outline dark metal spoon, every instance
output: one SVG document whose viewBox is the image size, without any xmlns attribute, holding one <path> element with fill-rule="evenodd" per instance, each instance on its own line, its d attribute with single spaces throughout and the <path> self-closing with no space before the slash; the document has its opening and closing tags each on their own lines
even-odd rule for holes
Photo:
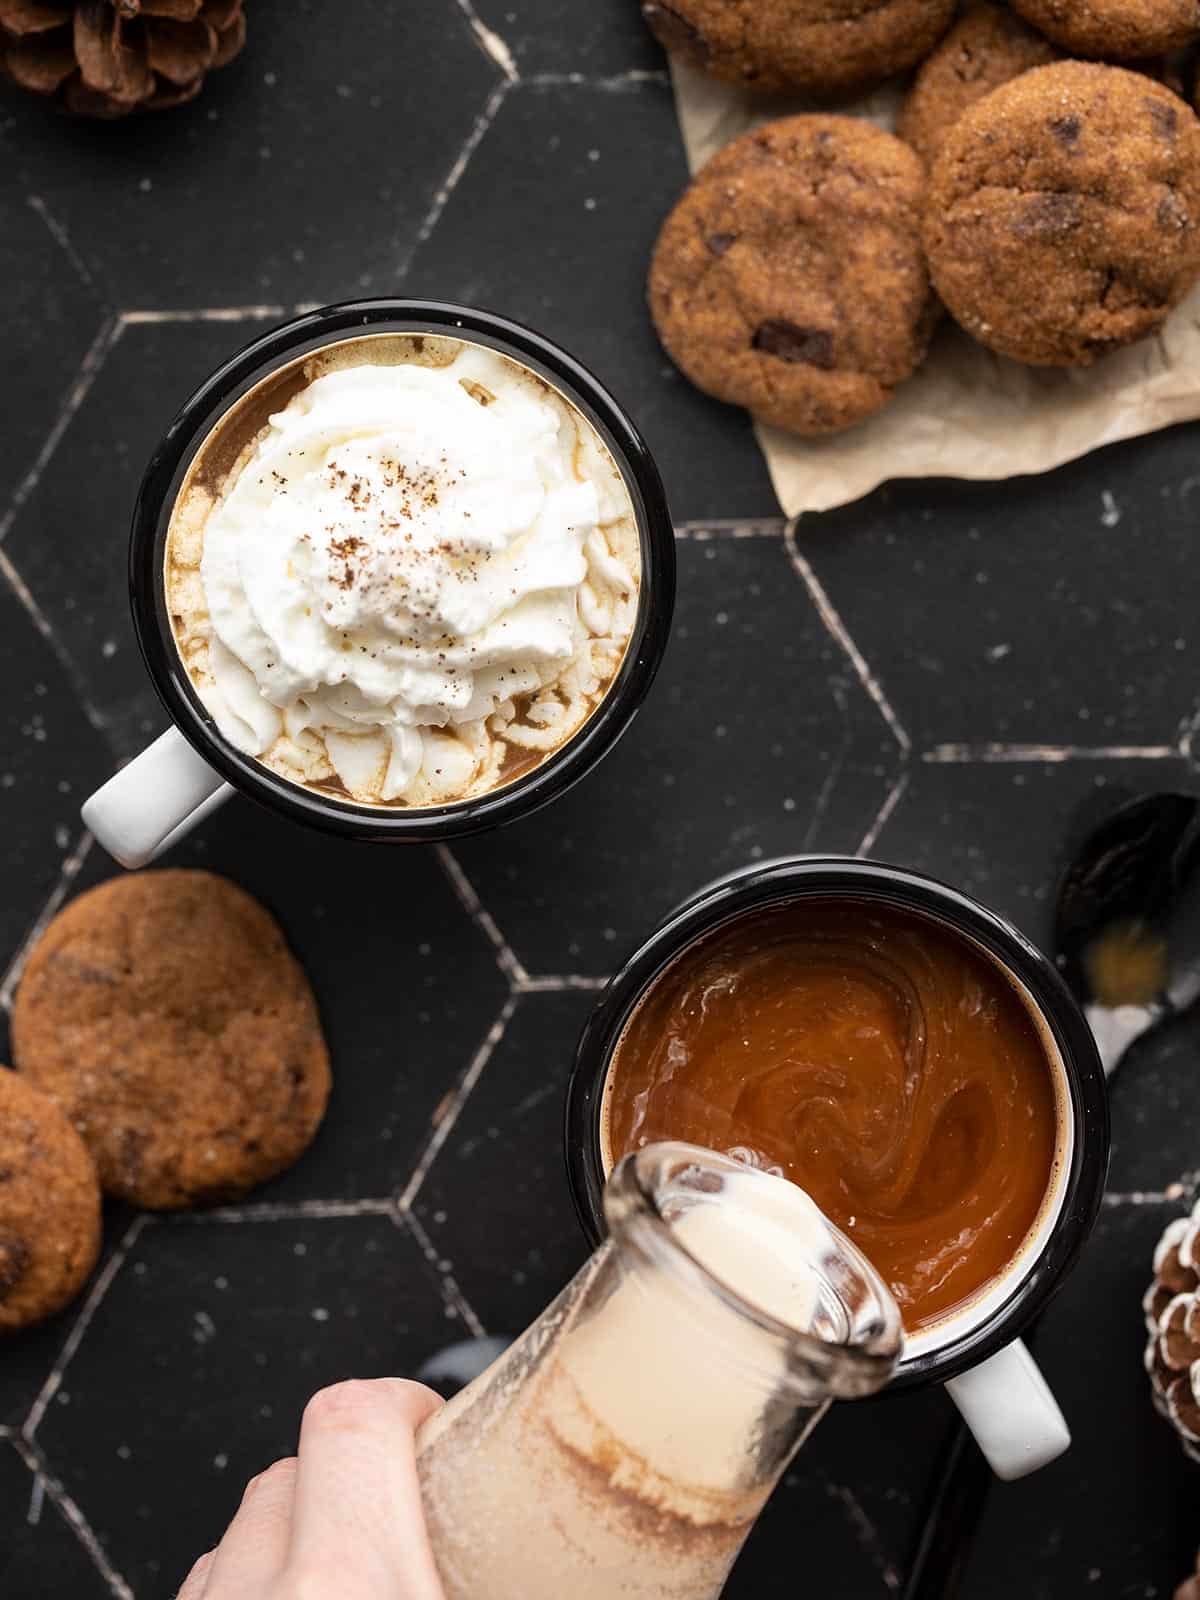
<svg viewBox="0 0 1200 1600">
<path fill-rule="evenodd" d="M 1059 968 L 1083 1007 L 1095 1035 L 1106 1073 L 1110 1075 L 1135 1042 L 1168 1026 L 1200 998 L 1200 797 L 1163 791 L 1126 802 L 1087 833 L 1061 880 L 1056 910 L 1055 947 Z"/>
<path fill-rule="evenodd" d="M 1153 1046 L 1165 1031 L 1200 1013 L 1200 797 L 1164 791 L 1125 801 L 1086 827 L 1061 878 L 1055 910 L 1054 948 L 1056 963 L 1092 1026 L 1107 1077 L 1124 1058 Z M 953 1600 L 959 1589 L 992 1480 L 990 1471 L 962 1423 L 952 1433 L 930 1496 L 903 1600 Z"/>
</svg>

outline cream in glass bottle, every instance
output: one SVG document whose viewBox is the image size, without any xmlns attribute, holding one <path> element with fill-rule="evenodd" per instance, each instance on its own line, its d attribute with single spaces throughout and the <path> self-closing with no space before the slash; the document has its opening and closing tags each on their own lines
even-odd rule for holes
<svg viewBox="0 0 1200 1600">
<path fill-rule="evenodd" d="M 875 1271 L 796 1186 L 694 1146 L 661 1143 L 631 1155 L 614 1171 L 604 1195 L 610 1237 L 517 1343 L 425 1426 L 418 1440 L 418 1466 L 433 1550 L 450 1600 L 714 1600 L 776 1481 L 832 1399 L 865 1396 L 886 1384 L 902 1346 L 898 1310 Z"/>
</svg>

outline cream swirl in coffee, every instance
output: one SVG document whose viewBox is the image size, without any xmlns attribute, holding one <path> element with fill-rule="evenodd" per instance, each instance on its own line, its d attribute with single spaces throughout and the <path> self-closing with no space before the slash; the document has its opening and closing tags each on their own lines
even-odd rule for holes
<svg viewBox="0 0 1200 1600">
<path fill-rule="evenodd" d="M 447 340 L 415 340 L 413 360 L 396 359 L 399 341 L 389 340 L 385 359 L 320 364 L 245 445 L 217 490 L 201 476 L 181 498 L 171 532 L 168 591 L 181 653 L 222 733 L 234 744 L 296 781 L 339 788 L 357 801 L 419 805 L 461 798 L 495 786 L 562 744 L 584 720 L 615 673 L 635 620 L 639 581 L 637 535 L 626 487 L 595 431 L 542 380 L 491 350 Z"/>
</svg>

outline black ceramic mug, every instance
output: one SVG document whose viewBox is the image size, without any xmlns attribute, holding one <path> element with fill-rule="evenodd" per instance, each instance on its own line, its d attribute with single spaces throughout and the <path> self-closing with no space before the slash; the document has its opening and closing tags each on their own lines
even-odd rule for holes
<svg viewBox="0 0 1200 1600">
<path fill-rule="evenodd" d="M 648 449 L 630 418 L 590 372 L 558 346 L 515 322 L 484 311 L 438 302 L 376 299 L 317 309 L 270 331 L 233 356 L 191 396 L 166 433 L 146 470 L 134 512 L 130 551 L 130 583 L 135 630 L 147 668 L 174 726 L 84 803 L 83 820 L 108 851 L 127 867 L 152 861 L 236 790 L 294 820 L 346 837 L 385 841 L 427 841 L 471 833 L 523 816 L 561 794 L 597 763 L 625 729 L 651 685 L 666 645 L 674 602 L 675 560 L 673 531 L 661 480 Z M 478 796 L 420 808 L 371 806 L 304 787 L 278 775 L 224 737 L 190 681 L 171 630 L 164 579 L 167 534 L 177 497 L 197 453 L 234 406 L 252 390 L 325 347 L 376 334 L 438 334 L 499 353 L 543 380 L 593 427 L 613 458 L 630 498 L 640 540 L 641 582 L 636 618 L 620 667 L 595 708 L 562 746 L 525 774 Z"/>
<path fill-rule="evenodd" d="M 626 1024 L 658 976 L 702 935 L 757 909 L 806 898 L 838 898 L 908 910 L 944 927 L 989 961 L 1015 990 L 1041 1038 L 1054 1079 L 1058 1114 L 1055 1173 L 1035 1229 L 1003 1273 L 959 1310 L 908 1340 L 892 1388 L 943 1381 L 998 1475 L 1019 1478 L 1066 1450 L 1071 1438 L 1057 1405 L 1020 1337 L 1077 1259 L 1098 1212 L 1107 1171 L 1109 1132 L 1104 1076 L 1092 1034 L 1080 1010 L 1053 965 L 1008 922 L 950 886 L 911 871 L 856 859 L 797 857 L 756 866 L 726 876 L 699 892 L 668 917 L 633 954 L 599 999 L 581 1037 L 567 1094 L 566 1159 L 575 1207 L 593 1246 L 603 1230 L 601 1196 L 607 1173 L 602 1130 L 611 1063 Z"/>
</svg>

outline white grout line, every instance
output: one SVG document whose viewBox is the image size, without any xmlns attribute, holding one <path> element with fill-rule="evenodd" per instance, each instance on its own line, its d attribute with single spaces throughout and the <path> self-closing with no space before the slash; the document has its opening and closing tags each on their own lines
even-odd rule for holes
<svg viewBox="0 0 1200 1600">
<path fill-rule="evenodd" d="M 518 988 L 530 982 L 529 976 L 514 951 L 505 939 L 495 921 L 484 906 L 469 879 L 447 845 L 441 844 L 434 847 L 436 855 L 456 895 L 467 914 L 493 946 L 499 966 L 513 988 Z"/>
<path fill-rule="evenodd" d="M 256 1222 L 283 1222 L 295 1220 L 326 1220 L 364 1216 L 387 1216 L 394 1213 L 396 1202 L 390 1197 L 353 1200 L 315 1200 L 291 1202 L 260 1202 L 242 1206 L 234 1205 L 194 1211 L 180 1211 L 162 1215 L 158 1220 L 165 1225 L 186 1226 Z"/>
<path fill-rule="evenodd" d="M 902 752 L 906 754 L 911 750 L 911 740 L 862 654 L 858 648 L 808 561 L 799 550 L 794 522 L 787 529 L 785 543 L 793 568 L 804 584 L 824 626 L 849 659 L 861 684 L 875 704 Z"/>
<path fill-rule="evenodd" d="M 55 1505 L 117 1600 L 135 1600 L 134 1592 L 114 1566 L 74 1499 L 69 1495 L 61 1482 L 50 1472 L 48 1464 L 39 1451 L 22 1439 L 14 1441 L 23 1461 Z"/>
<path fill-rule="evenodd" d="M 168 1211 L 157 1220 L 169 1227 L 202 1227 L 211 1222 L 271 1222 L 332 1221 L 343 1216 L 390 1216 L 395 1210 L 395 1202 L 390 1195 L 368 1200 L 260 1200 L 252 1205 L 230 1205 L 214 1206 L 212 1211 Z"/>
<path fill-rule="evenodd" d="M 397 276 L 403 279 L 419 249 L 431 236 L 478 146 L 494 120 L 514 80 L 506 77 L 490 93 L 463 146 L 437 192 L 412 244 L 401 259 Z"/>
<path fill-rule="evenodd" d="M 1181 748 L 1175 745 L 1114 745 L 1108 746 L 985 743 L 945 743 L 934 746 L 922 753 L 921 760 L 926 763 L 956 764 L 961 763 L 1009 763 L 1054 764 L 1077 760 L 1158 760 L 1182 756 Z"/>
<path fill-rule="evenodd" d="M 1193 758 L 1193 749 L 1197 732 L 1200 725 L 1200 712 L 1196 712 L 1181 721 L 1178 742 L 1178 751 L 1181 757 L 1191 762 Z"/>
<path fill-rule="evenodd" d="M 853 745 L 854 734 L 853 725 L 840 685 L 835 680 L 828 685 L 831 696 L 839 712 L 843 728 L 843 736 L 836 752 L 828 763 L 826 773 L 813 806 L 808 825 L 800 847 L 803 854 L 811 851 L 823 820 L 831 802 L 838 782 Z"/>
<path fill-rule="evenodd" d="M 398 1201 L 401 1211 L 409 1212 L 428 1173 L 456 1123 L 465 1103 L 476 1085 L 515 1011 L 519 996 L 514 993 L 508 996 L 501 1010 L 476 1052 L 458 1085 L 445 1096 L 435 1111 L 431 1135 Z"/>
<path fill-rule="evenodd" d="M 40 1522 L 45 1496 L 45 1482 L 40 1472 L 35 1471 L 33 1477 L 33 1483 L 26 1520 L 30 1526 L 37 1526 Z"/>
<path fill-rule="evenodd" d="M 316 308 L 316 303 L 293 306 L 278 304 L 264 304 L 193 309 L 129 309 L 119 312 L 119 320 L 122 326 L 132 326 L 200 322 L 229 323 L 287 318 Z"/>
<path fill-rule="evenodd" d="M 60 1388 L 65 1373 L 79 1346 L 96 1311 L 148 1220 L 145 1215 L 138 1215 L 130 1224 L 121 1240 L 94 1281 L 73 1326 L 22 1427 L 22 1435 L 27 1440 L 32 1441 L 49 1405 Z"/>
<path fill-rule="evenodd" d="M 632 69 L 621 74 L 593 77 L 581 72 L 542 73 L 521 78 L 520 83 L 537 88 L 582 87 L 610 93 L 621 93 L 647 85 L 658 85 L 669 86 L 671 77 L 665 69 Z"/>
<path fill-rule="evenodd" d="M 36 458 L 15 491 L 7 508 L 0 520 L 0 543 L 6 537 L 19 511 L 36 488 L 62 437 L 86 396 L 108 354 L 119 338 L 123 325 L 120 318 L 106 317 L 85 355 L 56 418 Z"/>
<path fill-rule="evenodd" d="M 855 853 L 860 858 L 868 856 L 875 846 L 882 832 L 908 787 L 909 774 L 906 770 L 899 778 L 890 790 Z"/>
<path fill-rule="evenodd" d="M 472 0 L 457 0 L 458 5 L 481 50 L 498 68 L 506 80 L 514 83 L 519 77 L 519 72 L 511 49 L 502 37 L 484 23 L 478 14 Z"/>
<path fill-rule="evenodd" d="M 88 693 L 87 684 L 70 653 L 57 635 L 50 620 L 45 614 L 4 548 L 0 545 L 0 579 L 6 581 L 38 632 L 46 641 L 64 674 L 74 689 L 78 707 L 94 730 L 102 736 L 106 736 L 107 720 L 99 708 L 93 704 Z"/>
<path fill-rule="evenodd" d="M 1114 1209 L 1147 1205 L 1158 1206 L 1184 1203 L 1191 1204 L 1195 1197 L 1200 1178 L 1200 1172 L 1185 1173 L 1181 1179 L 1170 1183 L 1161 1191 L 1125 1191 L 1105 1192 L 1102 1203 L 1105 1207 Z"/>
<path fill-rule="evenodd" d="M 398 1225 L 409 1230 L 422 1254 L 437 1272 L 447 1299 L 456 1310 L 464 1324 L 474 1337 L 486 1337 L 487 1330 L 475 1312 L 452 1273 L 442 1271 L 437 1265 L 440 1254 L 418 1218 L 409 1210 L 403 1208 L 397 1217 Z"/>
<path fill-rule="evenodd" d="M 599 992 L 606 988 L 610 980 L 607 976 L 571 975 L 548 975 L 535 977 L 525 977 L 513 984 L 515 994 L 554 993 L 572 991 Z"/>
<path fill-rule="evenodd" d="M 782 537 L 786 533 L 787 523 L 783 518 L 745 519 L 714 519 L 706 521 L 684 521 L 675 525 L 675 538 L 701 542 L 722 538 L 740 539 Z"/>
<path fill-rule="evenodd" d="M 11 1011 L 12 998 L 32 949 L 63 902 L 67 893 L 87 858 L 93 842 L 91 834 L 85 830 L 68 856 L 64 859 L 58 882 L 29 929 L 0 982 L 0 1009 Z"/>
<path fill-rule="evenodd" d="M 874 1566 L 886 1589 L 893 1593 L 898 1592 L 901 1586 L 900 1575 L 884 1550 L 878 1531 L 858 1499 L 849 1488 L 832 1482 L 822 1475 L 822 1481 L 827 1495 L 841 1505 L 854 1531 L 857 1543 Z"/>
<path fill-rule="evenodd" d="M 65 225 L 54 216 L 41 196 L 31 194 L 27 198 L 27 203 L 38 215 L 56 243 L 61 248 L 85 286 L 96 293 L 100 292 L 90 268 L 76 249 Z"/>
</svg>

